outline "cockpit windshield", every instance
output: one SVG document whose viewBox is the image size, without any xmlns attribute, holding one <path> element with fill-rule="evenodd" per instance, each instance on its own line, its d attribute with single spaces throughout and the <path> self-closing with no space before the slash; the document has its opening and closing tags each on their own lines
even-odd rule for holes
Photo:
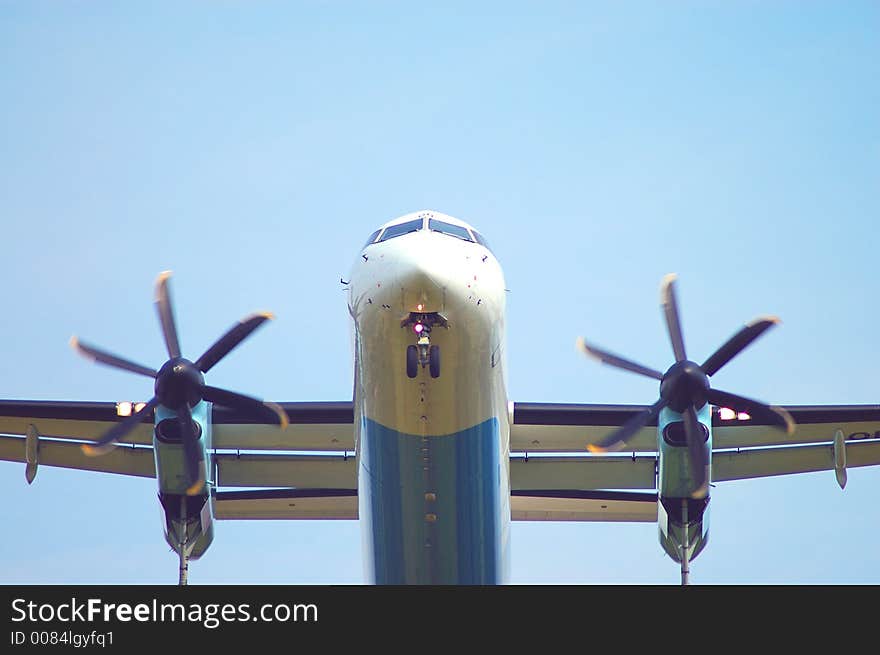
<svg viewBox="0 0 880 655">
<path fill-rule="evenodd" d="M 430 218 L 429 221 L 429 229 L 435 231 L 462 239 L 466 241 L 473 242 L 473 238 L 467 228 Z"/>
<path fill-rule="evenodd" d="M 382 234 L 378 242 L 383 242 L 392 238 L 400 236 L 408 233 L 417 231 L 422 229 L 423 225 L 423 221 L 421 218 L 414 220 L 387 227 Z"/>
<path fill-rule="evenodd" d="M 491 251 L 491 247 L 485 238 L 480 233 L 475 230 L 472 230 L 473 235 L 477 242 L 478 243 L 486 248 Z"/>
<path fill-rule="evenodd" d="M 427 228 L 431 231 L 451 236 L 469 242 L 478 244 L 492 251 L 485 238 L 474 229 L 433 218 L 429 214 L 416 219 L 388 226 L 371 234 L 363 248 L 365 248 L 375 243 L 379 243 L 407 234 L 425 229 L 425 219 L 427 219 Z"/>
<path fill-rule="evenodd" d="M 365 248 L 373 243 L 379 235 L 381 231 L 381 229 L 372 233 L 366 242 L 364 246 L 364 248 Z"/>
</svg>

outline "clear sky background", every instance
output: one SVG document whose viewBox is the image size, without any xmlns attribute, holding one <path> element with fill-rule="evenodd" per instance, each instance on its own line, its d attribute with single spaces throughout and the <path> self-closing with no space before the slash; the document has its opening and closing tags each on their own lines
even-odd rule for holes
<svg viewBox="0 0 880 655">
<path fill-rule="evenodd" d="M 155 276 L 170 268 L 183 353 L 195 358 L 237 319 L 261 309 L 278 316 L 210 372 L 209 383 L 278 401 L 351 399 L 350 325 L 341 284 L 366 237 L 381 223 L 408 212 L 430 208 L 470 221 L 489 239 L 504 268 L 508 289 L 508 371 L 512 401 L 651 404 L 659 393 L 655 382 L 589 362 L 573 349 L 577 335 L 663 370 L 673 359 L 658 304 L 661 276 L 675 271 L 688 353 L 700 362 L 747 320 L 774 313 L 784 321 L 713 378 L 714 386 L 777 404 L 877 404 L 880 400 L 878 244 L 880 240 L 880 6 L 875 2 L 548 2 L 544 3 L 168 2 L 145 3 L 0 1 L 0 296 L 0 399 L 145 400 L 153 394 L 150 380 L 88 363 L 67 346 L 71 334 L 156 368 L 166 357 L 152 301 Z M 830 472 L 720 484 L 712 490 L 709 544 L 692 567 L 692 583 L 880 583 L 880 469 L 852 469 L 843 493 Z M 164 543 L 155 481 L 42 467 L 29 488 L 21 464 L 0 463 L 0 581 L 7 583 L 177 583 L 177 559 Z M 190 570 L 190 583 L 360 583 L 364 579 L 358 522 L 218 522 L 214 545 Z M 660 548 L 655 524 L 514 523 L 512 531 L 512 582 L 678 584 L 679 568 Z"/>
</svg>

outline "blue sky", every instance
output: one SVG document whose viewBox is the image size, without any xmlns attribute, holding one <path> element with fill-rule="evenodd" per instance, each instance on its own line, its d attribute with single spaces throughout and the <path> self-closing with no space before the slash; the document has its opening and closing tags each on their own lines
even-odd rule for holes
<svg viewBox="0 0 880 655">
<path fill-rule="evenodd" d="M 880 7 L 874 2 L 468 3 L 240 2 L 126 3 L 1 1 L 0 17 L 0 224 L 3 236 L 0 399 L 146 400 L 153 390 L 144 378 L 91 365 L 68 348 L 71 334 L 155 367 L 165 359 L 151 294 L 157 273 L 170 268 L 182 347 L 193 358 L 235 321 L 255 310 L 272 310 L 278 317 L 211 371 L 210 383 L 278 401 L 351 399 L 352 375 L 349 323 L 341 284 L 366 237 L 382 222 L 411 211 L 433 209 L 468 220 L 486 235 L 503 264 L 508 288 L 508 371 L 512 401 L 651 403 L 658 393 L 654 382 L 588 362 L 573 350 L 578 334 L 658 369 L 673 361 L 659 309 L 658 283 L 666 272 L 679 273 L 679 299 L 689 355 L 701 361 L 746 321 L 772 313 L 784 321 L 712 379 L 715 386 L 777 404 L 875 404 L 880 400 L 876 255 L 880 172 Z M 830 472 L 718 485 L 712 492 L 709 545 L 692 565 L 693 583 L 880 583 L 880 470 L 854 469 L 843 493 Z M 1 580 L 8 583 L 176 583 L 176 559 L 163 542 L 155 482 L 43 468 L 30 488 L 19 464 L 0 463 Z M 362 581 L 361 530 L 355 522 L 220 522 L 210 551 L 190 568 L 191 583 L 358 583 Z M 677 584 L 679 568 L 660 549 L 655 524 L 513 524 L 512 582 Z"/>
</svg>

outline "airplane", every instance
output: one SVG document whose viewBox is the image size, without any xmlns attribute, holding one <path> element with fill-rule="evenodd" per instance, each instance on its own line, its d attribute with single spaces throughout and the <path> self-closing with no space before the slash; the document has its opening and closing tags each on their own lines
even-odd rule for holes
<svg viewBox="0 0 880 655">
<path fill-rule="evenodd" d="M 708 544 L 711 489 L 726 481 L 828 470 L 844 488 L 849 468 L 880 465 L 880 406 L 776 406 L 712 387 L 711 377 L 779 321 L 771 316 L 751 320 L 700 364 L 688 357 L 678 307 L 675 275 L 661 280 L 660 303 L 674 357 L 665 372 L 620 356 L 580 336 L 576 349 L 604 364 L 659 381 L 659 396 L 646 405 L 557 404 L 513 401 L 508 395 L 505 337 L 505 282 L 501 265 L 483 235 L 468 222 L 428 209 L 388 221 L 369 235 L 344 283 L 352 329 L 354 380 L 351 400 L 320 402 L 267 401 L 205 384 L 211 369 L 273 316 L 263 312 L 244 317 L 193 361 L 185 357 L 179 340 L 168 271 L 158 276 L 154 300 L 169 359 L 157 368 L 139 364 L 74 337 L 70 345 L 85 358 L 153 380 L 153 393 L 145 402 L 0 401 L 0 460 L 23 464 L 26 482 L 34 483 L 41 465 L 156 479 L 167 544 L 178 554 L 178 584 L 187 584 L 189 563 L 202 557 L 213 542 L 215 520 L 358 520 L 361 526 L 366 580 L 378 584 L 503 584 L 509 580 L 511 521 L 654 522 L 662 550 L 680 567 L 681 584 L 690 583 L 690 564 Z"/>
</svg>

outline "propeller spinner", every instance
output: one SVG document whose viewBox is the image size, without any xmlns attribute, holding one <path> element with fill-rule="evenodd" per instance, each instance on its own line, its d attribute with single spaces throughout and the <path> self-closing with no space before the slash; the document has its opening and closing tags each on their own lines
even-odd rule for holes
<svg viewBox="0 0 880 655">
<path fill-rule="evenodd" d="M 703 445 L 705 438 L 696 413 L 707 403 L 748 413 L 751 417 L 792 434 L 795 426 L 793 419 L 784 409 L 717 389 L 712 389 L 709 378 L 719 370 L 767 330 L 779 322 L 777 317 L 761 317 L 744 326 L 701 365 L 687 359 L 675 293 L 676 275 L 670 274 L 664 277 L 661 286 L 661 304 L 676 361 L 664 374 L 599 348 L 579 337 L 577 344 L 580 350 L 606 364 L 660 381 L 660 398 L 652 405 L 636 415 L 617 430 L 598 443 L 586 446 L 592 452 L 618 451 L 625 448 L 628 440 L 647 423 L 656 419 L 664 407 L 682 414 L 692 476 L 698 489 L 692 496 L 696 498 L 704 497 L 708 490 L 708 455 Z"/>
<path fill-rule="evenodd" d="M 87 455 L 101 455 L 115 448 L 116 443 L 141 422 L 144 417 L 160 405 L 177 412 L 188 483 L 187 495 L 195 495 L 201 491 L 205 483 L 204 450 L 198 445 L 199 433 L 192 417 L 192 409 L 203 400 L 247 412 L 268 423 L 278 423 L 283 429 L 288 423 L 287 413 L 280 406 L 238 393 L 206 385 L 204 375 L 208 371 L 263 323 L 274 317 L 266 312 L 248 316 L 232 327 L 194 362 L 182 357 L 169 290 L 170 271 L 166 271 L 159 275 L 156 285 L 155 303 L 169 359 L 158 371 L 86 344 L 74 336 L 71 340 L 72 347 L 84 356 L 99 363 L 155 379 L 154 395 L 142 408 L 111 428 L 94 443 L 80 446 Z"/>
</svg>

